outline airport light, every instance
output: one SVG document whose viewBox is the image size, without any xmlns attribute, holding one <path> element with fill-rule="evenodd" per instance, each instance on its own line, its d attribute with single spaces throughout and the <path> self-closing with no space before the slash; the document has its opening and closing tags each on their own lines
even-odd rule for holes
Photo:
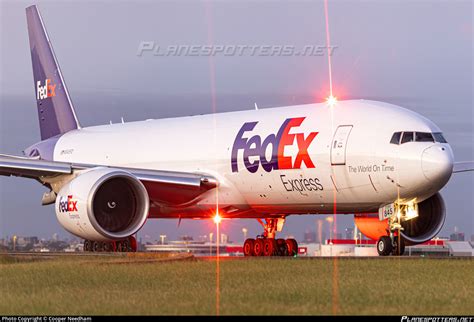
<svg viewBox="0 0 474 322">
<path fill-rule="evenodd" d="M 222 219 L 222 218 L 219 214 L 218 212 L 217 212 L 213 219 L 213 220 L 216 225 L 220 224 L 220 223 Z"/>
<path fill-rule="evenodd" d="M 248 229 L 244 227 L 243 229 L 242 227 L 242 231 L 244 236 L 244 242 L 247 238 Z"/>
<path fill-rule="evenodd" d="M 333 244 L 332 237 L 333 224 L 334 218 L 332 216 L 328 216 L 327 218 L 326 216 L 326 220 L 330 225 L 330 239 L 329 237 L 330 243 L 328 244 L 332 245 Z M 331 247 L 331 251 L 332 253 L 332 249 Z"/>
<path fill-rule="evenodd" d="M 167 236 L 168 235 L 161 235 L 159 236 L 160 238 L 162 246 L 163 244 L 164 246 L 164 241 Z"/>
</svg>

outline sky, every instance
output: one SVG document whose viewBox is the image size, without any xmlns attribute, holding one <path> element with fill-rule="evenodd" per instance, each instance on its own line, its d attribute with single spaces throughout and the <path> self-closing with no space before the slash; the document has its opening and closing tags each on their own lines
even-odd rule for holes
<svg viewBox="0 0 474 322">
<path fill-rule="evenodd" d="M 298 50 L 308 46 L 315 48 L 326 45 L 324 5 L 321 1 L 97 1 L 36 1 L 42 15 L 82 126 L 118 122 L 123 116 L 126 121 L 248 109 L 257 102 L 260 108 L 322 101 L 329 92 L 327 52 L 316 55 L 252 55 L 247 52 L 241 55 L 180 55 L 158 56 L 149 50 L 137 55 L 141 43 L 148 42 L 165 50 L 174 46 L 222 45 L 227 46 L 289 46 Z M 471 1 L 334 1 L 328 0 L 333 86 L 334 94 L 341 99 L 358 98 L 375 99 L 400 105 L 424 115 L 440 126 L 453 147 L 456 161 L 474 160 L 473 137 L 473 5 Z M 32 2 L 1 0 L 0 5 L 0 153 L 20 154 L 23 149 L 39 139 L 25 11 Z M 54 232 L 65 233 L 56 221 L 53 207 L 40 207 L 40 199 L 44 189 L 37 182 L 13 178 L 0 178 L 0 236 L 18 234 L 49 236 Z M 468 236 L 474 232 L 472 187 L 474 182 L 473 173 L 454 176 L 442 192 L 447 204 L 448 216 L 443 232 L 446 236 L 457 227 Z M 143 234 L 151 237 L 167 233 L 172 239 L 184 234 L 208 234 L 208 223 L 184 222 L 179 228 L 173 220 L 159 220 L 145 224 Z M 300 238 L 305 230 L 314 229 L 316 216 L 289 217 L 284 232 Z M 223 229 L 236 239 L 241 239 L 241 230 L 245 225 L 251 235 L 261 232 L 257 221 L 240 220 L 223 224 Z M 341 230 L 352 223 L 349 216 L 339 221 Z"/>
</svg>

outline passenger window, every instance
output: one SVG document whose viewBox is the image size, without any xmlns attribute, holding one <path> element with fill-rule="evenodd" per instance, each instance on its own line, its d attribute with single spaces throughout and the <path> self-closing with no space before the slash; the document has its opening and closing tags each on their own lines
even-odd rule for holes
<svg viewBox="0 0 474 322">
<path fill-rule="evenodd" d="M 433 135 L 435 142 L 443 143 L 447 143 L 447 142 L 443 135 L 441 134 L 443 133 L 436 132 L 438 133 L 433 133 Z"/>
<path fill-rule="evenodd" d="M 401 141 L 401 145 L 402 144 L 409 142 L 413 142 L 414 141 L 414 137 L 413 132 L 403 132 L 403 136 Z"/>
<path fill-rule="evenodd" d="M 395 132 L 392 137 L 390 141 L 391 144 L 394 144 L 398 145 L 400 143 L 401 133 L 402 132 Z"/>
<path fill-rule="evenodd" d="M 433 137 L 431 133 L 421 132 L 415 132 L 415 141 L 418 142 L 434 142 L 434 141 Z"/>
</svg>

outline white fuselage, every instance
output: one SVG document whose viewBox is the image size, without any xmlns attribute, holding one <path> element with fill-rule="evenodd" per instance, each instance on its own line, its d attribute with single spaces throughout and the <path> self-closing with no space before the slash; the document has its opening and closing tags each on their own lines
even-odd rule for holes
<svg viewBox="0 0 474 322">
<path fill-rule="evenodd" d="M 220 209 L 229 217 L 265 217 L 283 214 L 354 213 L 375 212 L 381 206 L 400 200 L 422 201 L 439 191 L 448 181 L 452 171 L 453 158 L 451 149 L 447 143 L 425 142 L 410 142 L 403 144 L 390 144 L 394 132 L 407 131 L 437 133 L 441 130 L 429 120 L 411 111 L 385 103 L 361 100 L 342 101 L 331 107 L 324 103 L 145 121 L 92 127 L 68 132 L 60 137 L 53 152 L 55 161 L 160 170 L 167 170 L 206 173 L 215 176 L 220 184 L 217 192 L 212 189 L 193 205 L 169 210 L 165 213 L 151 210 L 151 217 L 208 217 L 218 201 Z M 287 127 L 282 126 L 287 119 L 292 119 Z"/>
</svg>

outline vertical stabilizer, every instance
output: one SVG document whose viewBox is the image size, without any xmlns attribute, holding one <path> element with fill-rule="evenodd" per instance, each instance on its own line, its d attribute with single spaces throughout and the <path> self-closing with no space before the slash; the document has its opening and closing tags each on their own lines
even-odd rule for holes
<svg viewBox="0 0 474 322">
<path fill-rule="evenodd" d="M 29 39 L 32 61 L 35 93 L 37 104 L 38 113 L 41 136 L 42 140 L 76 129 L 80 128 L 80 126 L 71 101 L 59 66 L 57 61 L 48 35 L 37 7 L 34 5 L 26 8 Z"/>
</svg>

